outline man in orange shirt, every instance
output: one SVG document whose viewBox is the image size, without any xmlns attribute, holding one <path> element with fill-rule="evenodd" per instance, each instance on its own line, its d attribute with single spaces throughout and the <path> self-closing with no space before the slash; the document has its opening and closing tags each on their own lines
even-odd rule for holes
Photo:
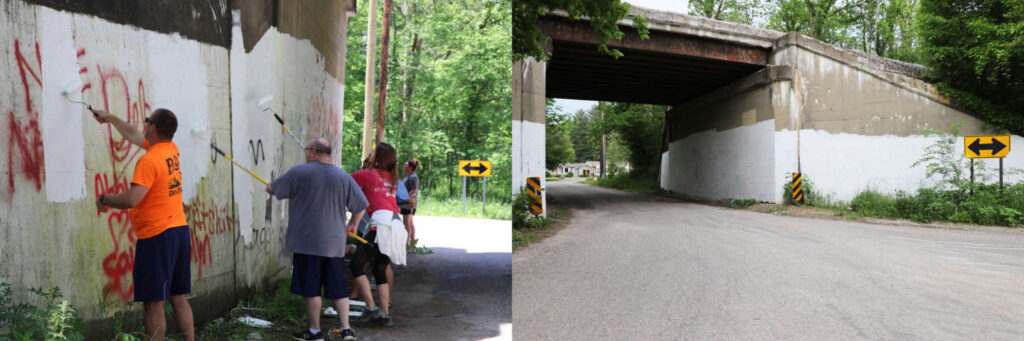
<svg viewBox="0 0 1024 341">
<path fill-rule="evenodd" d="M 135 233 L 137 237 L 133 274 L 133 280 L 135 288 L 134 301 L 144 303 L 145 324 L 147 333 L 152 340 L 162 340 L 166 329 L 164 313 L 164 301 L 169 299 L 174 310 L 177 324 L 186 341 L 194 340 L 193 315 L 189 304 L 184 295 L 191 292 L 190 237 L 182 200 L 182 177 L 179 167 L 179 152 L 172 140 L 178 124 L 175 115 L 168 109 L 156 109 L 145 121 L 141 132 L 125 121 L 105 111 L 94 111 L 96 120 L 101 123 L 110 123 L 130 142 L 147 151 L 136 163 L 131 186 L 127 191 L 114 194 L 102 193 L 97 199 L 96 204 L 99 211 L 106 211 L 108 207 L 123 209 L 130 208 Z"/>
</svg>

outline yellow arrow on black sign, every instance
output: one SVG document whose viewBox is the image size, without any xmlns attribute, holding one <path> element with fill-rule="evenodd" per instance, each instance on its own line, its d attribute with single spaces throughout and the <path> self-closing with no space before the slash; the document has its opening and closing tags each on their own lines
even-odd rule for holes
<svg viewBox="0 0 1024 341">
<path fill-rule="evenodd" d="M 491 162 L 483 160 L 459 160 L 458 172 L 460 176 L 483 177 L 491 177 Z"/>
</svg>

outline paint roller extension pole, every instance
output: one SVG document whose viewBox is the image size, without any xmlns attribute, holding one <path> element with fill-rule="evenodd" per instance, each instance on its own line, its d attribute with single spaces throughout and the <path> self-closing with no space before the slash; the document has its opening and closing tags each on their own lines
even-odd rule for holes
<svg viewBox="0 0 1024 341">
<path fill-rule="evenodd" d="M 234 161 L 232 158 L 217 147 L 211 143 L 210 146 L 219 154 L 224 157 L 233 164 L 239 168 L 245 171 L 252 176 L 264 184 L 270 186 L 269 182 L 253 172 Z"/>
<path fill-rule="evenodd" d="M 274 117 L 291 136 L 301 149 L 305 150 L 305 147 L 301 142 L 294 134 L 285 124 L 281 118 L 277 113 L 274 113 Z"/>
<path fill-rule="evenodd" d="M 366 240 L 351 232 L 348 232 L 348 235 L 364 244 L 368 244 L 368 242 Z"/>
</svg>

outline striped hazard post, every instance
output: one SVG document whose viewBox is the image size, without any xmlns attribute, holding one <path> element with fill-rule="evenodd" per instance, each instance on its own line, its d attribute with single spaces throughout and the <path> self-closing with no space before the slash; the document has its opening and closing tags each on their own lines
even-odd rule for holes
<svg viewBox="0 0 1024 341">
<path fill-rule="evenodd" d="M 794 172 L 792 176 L 792 198 L 795 203 L 802 204 L 804 201 L 804 196 L 802 190 L 802 174 L 799 172 Z"/>
<path fill-rule="evenodd" d="M 526 183 L 527 181 L 527 191 L 531 198 L 530 207 L 530 213 L 536 217 L 542 216 L 543 212 L 543 201 L 541 185 L 539 177 L 528 177 Z"/>
</svg>

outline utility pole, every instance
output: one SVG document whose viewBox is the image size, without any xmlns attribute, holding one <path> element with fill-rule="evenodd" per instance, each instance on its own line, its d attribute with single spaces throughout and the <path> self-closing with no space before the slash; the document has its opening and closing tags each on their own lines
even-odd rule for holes
<svg viewBox="0 0 1024 341">
<path fill-rule="evenodd" d="M 383 31 L 381 41 L 382 46 L 381 48 L 380 81 L 378 87 L 378 99 L 377 122 L 375 142 L 380 143 L 383 137 L 385 118 L 387 83 L 388 61 L 388 50 L 390 21 L 392 5 L 392 0 L 385 0 L 382 27 Z"/>
<path fill-rule="evenodd" d="M 372 140 L 371 137 L 371 132 L 373 128 L 373 92 L 375 80 L 376 25 L 376 16 L 377 0 L 369 0 L 368 11 L 369 18 L 368 19 L 367 42 L 365 75 L 364 114 L 362 148 L 360 160 L 365 160 L 370 153 Z"/>
<path fill-rule="evenodd" d="M 601 139 L 600 150 L 600 168 L 601 176 L 603 179 L 606 175 L 606 134 L 602 133 Z M 604 113 L 602 110 L 601 115 L 601 119 L 603 123 L 604 117 Z"/>
</svg>

